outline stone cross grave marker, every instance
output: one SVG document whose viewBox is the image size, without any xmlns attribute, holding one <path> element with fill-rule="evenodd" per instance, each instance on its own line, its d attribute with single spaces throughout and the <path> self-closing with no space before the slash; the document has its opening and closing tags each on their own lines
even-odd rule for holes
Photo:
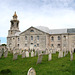
<svg viewBox="0 0 75 75">
<path fill-rule="evenodd" d="M 43 54 L 40 54 L 38 57 L 37 64 L 41 64 L 42 60 Z"/>
<path fill-rule="evenodd" d="M 34 68 L 31 67 L 28 71 L 27 75 L 36 75 L 36 73 L 34 69 Z"/>
</svg>

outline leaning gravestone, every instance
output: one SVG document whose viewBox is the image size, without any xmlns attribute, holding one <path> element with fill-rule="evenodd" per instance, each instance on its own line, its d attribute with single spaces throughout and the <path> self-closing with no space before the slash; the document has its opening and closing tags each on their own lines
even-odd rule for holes
<svg viewBox="0 0 75 75">
<path fill-rule="evenodd" d="M 51 51 L 50 51 L 48 59 L 48 61 L 52 60 L 52 55 Z"/>
<path fill-rule="evenodd" d="M 26 57 L 29 57 L 29 53 L 30 52 L 26 51 Z"/>
<path fill-rule="evenodd" d="M 31 57 L 34 57 L 34 52 L 32 50 L 31 55 Z"/>
<path fill-rule="evenodd" d="M 26 55 L 24 50 L 22 53 L 22 58 L 25 58 L 25 54 Z"/>
<path fill-rule="evenodd" d="M 36 74 L 35 70 L 31 67 L 28 71 L 27 75 L 36 75 Z"/>
<path fill-rule="evenodd" d="M 13 60 L 17 60 L 18 54 L 19 53 L 14 53 L 13 56 Z"/>
<path fill-rule="evenodd" d="M 6 58 L 8 55 L 8 50 L 6 50 L 8 49 L 4 50 L 4 57 Z"/>
<path fill-rule="evenodd" d="M 43 54 L 40 54 L 38 57 L 37 64 L 41 64 L 42 60 Z"/>
<path fill-rule="evenodd" d="M 0 59 L 2 56 L 2 49 L 0 49 Z"/>
</svg>

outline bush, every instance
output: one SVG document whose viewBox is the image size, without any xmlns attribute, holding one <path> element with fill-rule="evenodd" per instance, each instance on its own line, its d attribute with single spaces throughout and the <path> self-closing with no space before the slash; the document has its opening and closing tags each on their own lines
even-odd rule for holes
<svg viewBox="0 0 75 75">
<path fill-rule="evenodd" d="M 8 74 L 12 72 L 11 71 L 10 69 L 4 69 L 3 71 L 2 69 L 0 73 L 4 75 L 4 74 Z"/>
</svg>

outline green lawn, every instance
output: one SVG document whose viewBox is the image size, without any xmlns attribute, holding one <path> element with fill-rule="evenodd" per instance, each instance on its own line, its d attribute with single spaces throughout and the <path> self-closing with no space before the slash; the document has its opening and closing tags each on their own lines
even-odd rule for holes
<svg viewBox="0 0 75 75">
<path fill-rule="evenodd" d="M 75 53 L 74 56 L 74 60 L 72 61 L 70 61 L 70 57 L 69 53 L 66 57 L 60 58 L 58 60 L 58 52 L 57 54 L 53 54 L 52 56 L 52 60 L 50 61 L 48 61 L 48 55 L 44 55 L 43 58 L 42 63 L 41 64 L 37 64 L 36 66 L 36 64 L 38 57 L 31 57 L 22 59 L 21 56 L 18 56 L 18 59 L 14 61 L 12 59 L 13 55 L 12 57 L 12 54 L 9 54 L 7 58 L 2 57 L 0 60 L 0 71 L 5 70 L 7 69 L 11 71 L 11 73 L 7 74 L 1 74 L 0 72 L 0 75 L 27 75 L 27 73 L 29 69 L 29 68 L 33 67 L 35 69 L 36 73 L 36 75 L 75 75 Z"/>
</svg>

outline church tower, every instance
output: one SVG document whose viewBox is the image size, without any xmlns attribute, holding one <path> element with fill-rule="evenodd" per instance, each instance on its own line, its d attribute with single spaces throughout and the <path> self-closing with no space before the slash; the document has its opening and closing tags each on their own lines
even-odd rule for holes
<svg viewBox="0 0 75 75">
<path fill-rule="evenodd" d="M 10 30 L 8 30 L 7 42 L 7 46 L 9 50 L 9 51 L 13 50 L 14 47 L 16 47 L 17 40 L 18 36 L 14 35 L 20 32 L 19 27 L 19 20 L 17 19 L 18 17 L 16 13 L 16 11 L 13 16 L 13 19 L 9 22 L 11 23 L 10 28 Z"/>
<path fill-rule="evenodd" d="M 16 11 L 13 16 L 13 19 L 9 22 L 11 22 L 10 30 L 8 32 L 8 36 L 16 35 L 15 34 L 16 32 L 20 32 L 19 29 L 19 20 L 17 20 L 17 16 L 18 17 L 16 13 Z"/>
</svg>

